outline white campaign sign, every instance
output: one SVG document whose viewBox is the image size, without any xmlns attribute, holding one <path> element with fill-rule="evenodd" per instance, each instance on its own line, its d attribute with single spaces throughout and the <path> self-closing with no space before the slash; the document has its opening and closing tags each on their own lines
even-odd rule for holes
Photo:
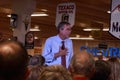
<svg viewBox="0 0 120 80">
<path fill-rule="evenodd" d="M 58 26 L 59 23 L 63 21 L 64 22 L 69 22 L 71 25 L 72 27 L 74 25 L 75 19 L 75 13 L 76 7 L 75 3 L 60 3 L 59 5 L 58 3 L 56 14 L 56 21 L 55 25 Z"/>
<path fill-rule="evenodd" d="M 112 6 L 111 11 L 111 15 L 110 28 L 109 32 L 114 36 L 119 39 L 120 39 L 120 0 L 112 0 Z"/>
</svg>

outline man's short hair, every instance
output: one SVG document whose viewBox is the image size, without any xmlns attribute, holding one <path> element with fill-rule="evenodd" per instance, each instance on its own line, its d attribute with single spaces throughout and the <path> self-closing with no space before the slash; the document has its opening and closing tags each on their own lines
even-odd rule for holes
<svg viewBox="0 0 120 80">
<path fill-rule="evenodd" d="M 25 74 L 27 70 L 28 61 L 29 57 L 28 59 L 28 54 L 26 50 L 21 43 L 13 41 L 6 41 L 2 43 L 0 43 L 0 78 L 2 78 L 6 80 L 14 80 L 12 79 L 16 80 L 20 80 L 20 79 L 22 80 L 23 76 L 25 76 Z"/>
<path fill-rule="evenodd" d="M 76 53 L 72 58 L 71 62 L 70 67 L 73 71 L 72 73 L 74 74 L 83 75 L 87 77 L 89 77 L 93 71 L 93 70 L 95 67 L 95 62 L 92 54 L 88 53 L 84 51 L 79 52 L 81 53 Z"/>
<path fill-rule="evenodd" d="M 35 55 L 31 57 L 30 60 L 30 64 L 28 65 L 36 65 L 43 66 L 45 62 L 45 58 L 41 55 Z"/>
<path fill-rule="evenodd" d="M 95 63 L 95 67 L 96 69 L 94 74 L 91 80 L 108 80 L 109 76 L 111 72 L 111 68 L 109 63 L 107 61 L 101 60 L 97 60 Z"/>
<path fill-rule="evenodd" d="M 57 27 L 58 32 L 62 27 L 63 29 L 64 25 L 70 25 L 70 23 L 68 22 L 60 22 Z"/>
</svg>

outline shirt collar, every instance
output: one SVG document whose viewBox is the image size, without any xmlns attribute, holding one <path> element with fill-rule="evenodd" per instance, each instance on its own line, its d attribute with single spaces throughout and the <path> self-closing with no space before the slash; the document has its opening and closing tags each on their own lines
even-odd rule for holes
<svg viewBox="0 0 120 80">
<path fill-rule="evenodd" d="M 59 42 L 60 40 L 60 42 L 68 40 L 69 39 L 62 40 L 58 34 L 57 36 Z"/>
<path fill-rule="evenodd" d="M 63 40 L 59 37 L 61 36 L 57 35 L 57 39 L 59 42 L 60 44 Z M 65 40 L 64 39 L 64 41 L 65 41 Z"/>
</svg>

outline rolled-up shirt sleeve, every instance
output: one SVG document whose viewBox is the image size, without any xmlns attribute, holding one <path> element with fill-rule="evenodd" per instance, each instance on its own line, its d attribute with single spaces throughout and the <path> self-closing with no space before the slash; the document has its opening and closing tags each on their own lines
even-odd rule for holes
<svg viewBox="0 0 120 80">
<path fill-rule="evenodd" d="M 53 61 L 54 59 L 54 53 L 52 53 L 52 49 L 51 40 L 47 39 L 45 43 L 42 55 L 45 59 L 45 63 L 49 63 Z"/>
</svg>

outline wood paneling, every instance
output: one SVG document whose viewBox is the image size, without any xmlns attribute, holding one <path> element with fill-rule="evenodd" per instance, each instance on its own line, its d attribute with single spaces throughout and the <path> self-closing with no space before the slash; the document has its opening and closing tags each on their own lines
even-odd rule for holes
<svg viewBox="0 0 120 80">
<path fill-rule="evenodd" d="M 55 23 L 56 13 L 56 8 L 59 3 L 70 2 L 74 2 L 76 5 L 76 9 L 75 24 L 73 28 L 73 31 L 71 35 L 74 36 L 77 34 L 79 34 L 81 36 L 85 36 L 85 37 L 90 35 L 92 33 L 90 32 L 86 32 L 81 29 L 86 28 L 90 28 L 88 27 L 95 28 L 91 25 L 94 21 L 94 23 L 99 23 L 103 24 L 103 28 L 108 28 L 109 26 L 110 16 L 111 15 L 106 12 L 109 10 L 110 10 L 110 1 L 112 0 L 88 0 L 90 1 L 84 0 L 36 0 L 37 2 L 36 9 L 35 11 L 39 12 L 43 11 L 40 9 L 47 9 L 46 13 L 50 16 L 44 17 L 32 17 L 31 20 L 31 27 L 34 27 L 34 25 L 39 25 L 39 27 L 41 31 L 35 32 L 35 35 L 39 37 L 40 38 L 47 38 L 49 37 L 57 34 Z M 12 30 L 10 28 L 10 23 L 9 25 L 10 19 L 11 18 L 7 18 L 7 14 L 11 14 L 12 12 L 12 8 L 11 10 L 13 0 L 0 0 L 0 32 L 6 35 L 12 35 Z M 103 32 L 102 37 L 98 38 L 95 39 L 97 40 L 118 40 L 112 36 L 107 32 Z M 84 27 L 79 24 L 83 23 L 85 25 Z M 97 25 L 96 27 L 98 27 Z"/>
</svg>

